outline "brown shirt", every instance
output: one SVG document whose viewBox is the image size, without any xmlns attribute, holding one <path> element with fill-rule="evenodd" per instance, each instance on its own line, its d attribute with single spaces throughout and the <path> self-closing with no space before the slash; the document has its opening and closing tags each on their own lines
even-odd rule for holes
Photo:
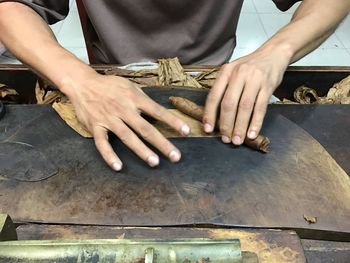
<svg viewBox="0 0 350 263">
<path fill-rule="evenodd" d="M 94 55 L 99 63 L 112 63 L 125 64 L 133 62 L 148 61 L 163 57 L 179 57 L 181 62 L 185 64 L 221 64 L 227 62 L 231 56 L 236 44 L 236 30 L 243 0 L 200 0 L 192 1 L 170 0 L 83 0 L 88 15 L 91 21 L 92 27 L 89 31 L 89 46 L 92 50 Z M 65 18 L 69 10 L 69 0 L 0 0 L 0 2 L 12 1 L 24 3 L 38 12 L 50 25 Z M 286 10 L 299 0 L 273 0 L 279 9 Z"/>
</svg>

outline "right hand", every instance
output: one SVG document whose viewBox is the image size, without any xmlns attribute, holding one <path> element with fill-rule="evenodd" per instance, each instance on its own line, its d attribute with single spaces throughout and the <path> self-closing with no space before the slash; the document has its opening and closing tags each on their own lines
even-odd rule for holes
<svg viewBox="0 0 350 263">
<path fill-rule="evenodd" d="M 68 96 L 74 105 L 79 121 L 93 134 L 96 146 L 105 161 L 113 170 L 118 171 L 122 170 L 122 162 L 111 146 L 108 140 L 108 131 L 112 132 L 127 146 L 150 166 L 153 167 L 159 165 L 159 158 L 157 154 L 144 144 L 135 132 L 142 138 L 150 143 L 173 162 L 178 162 L 181 157 L 181 152 L 153 126 L 139 115 L 142 112 L 167 124 L 175 129 L 181 134 L 186 135 L 190 134 L 190 129 L 188 125 L 165 108 L 161 106 L 148 97 L 144 92 L 127 79 L 115 76 L 106 76 L 98 74 L 93 74 L 93 77 L 86 81 L 84 87 L 73 88 Z"/>
</svg>

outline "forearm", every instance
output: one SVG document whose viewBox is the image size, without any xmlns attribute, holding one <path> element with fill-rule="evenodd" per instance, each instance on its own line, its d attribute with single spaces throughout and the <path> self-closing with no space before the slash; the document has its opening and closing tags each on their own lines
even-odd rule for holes
<svg viewBox="0 0 350 263">
<path fill-rule="evenodd" d="M 35 71 L 44 76 L 64 92 L 68 95 L 73 94 L 76 83 L 84 79 L 86 75 L 94 74 L 93 70 L 59 45 L 49 27 L 41 17 L 34 11 L 30 8 L 20 3 L 5 2 L 0 4 L 0 39 L 9 50 L 19 59 L 29 66 Z"/>
<path fill-rule="evenodd" d="M 346 0 L 340 0 L 336 1 L 332 0 L 304 0 L 299 7 L 293 16 L 291 22 L 280 30 L 260 48 L 273 50 L 277 48 L 283 50 L 283 54 L 289 56 L 290 63 L 295 62 L 315 49 L 331 35 L 350 10 L 350 1 Z"/>
</svg>

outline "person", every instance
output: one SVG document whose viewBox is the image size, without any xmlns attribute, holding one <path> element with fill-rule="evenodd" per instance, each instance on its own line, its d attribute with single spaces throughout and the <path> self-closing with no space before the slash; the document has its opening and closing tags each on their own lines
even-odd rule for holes
<svg viewBox="0 0 350 263">
<path fill-rule="evenodd" d="M 209 133 L 213 131 L 215 121 L 218 117 L 223 142 L 241 145 L 246 136 L 253 139 L 259 134 L 267 108 L 268 100 L 280 83 L 287 66 L 301 58 L 316 48 L 327 39 L 350 10 L 350 0 L 304 0 L 294 14 L 290 22 L 253 53 L 229 63 L 236 41 L 235 33 L 243 0 L 226 0 L 220 1 L 204 0 L 192 1 L 170 0 L 102 0 L 98 1 L 84 0 L 86 11 L 91 21 L 91 47 L 97 60 L 102 63 L 117 63 L 124 64 L 166 57 L 179 57 L 183 64 L 223 64 L 216 81 L 209 93 L 206 101 L 203 122 L 205 131 Z M 46 22 L 51 24 L 64 19 L 69 10 L 69 0 L 0 0 L 0 39 L 13 54 L 35 71 L 48 79 L 70 98 L 75 108 L 78 118 L 93 134 L 96 146 L 103 158 L 112 169 L 118 171 L 122 170 L 122 162 L 112 148 L 108 141 L 108 130 L 117 135 L 121 141 L 152 167 L 159 165 L 159 156 L 142 142 L 141 138 L 149 142 L 173 162 L 178 162 L 181 157 L 180 151 L 147 121 L 141 117 L 140 112 L 147 114 L 166 123 L 184 135 L 188 135 L 190 130 L 187 124 L 153 101 L 126 79 L 120 77 L 100 75 L 59 45 Z M 273 0 L 279 9 L 284 11 L 290 8 L 297 0 Z"/>
</svg>

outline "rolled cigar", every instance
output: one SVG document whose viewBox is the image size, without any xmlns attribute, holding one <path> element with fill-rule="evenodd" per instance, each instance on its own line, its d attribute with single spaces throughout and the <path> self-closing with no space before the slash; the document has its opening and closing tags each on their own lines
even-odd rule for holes
<svg viewBox="0 0 350 263">
<path fill-rule="evenodd" d="M 171 96 L 169 99 L 173 106 L 181 112 L 201 122 L 202 122 L 203 117 L 204 113 L 204 107 L 198 105 L 192 101 L 182 97 L 178 97 Z M 253 149 L 258 150 L 267 154 L 270 141 L 269 138 L 263 135 L 258 135 L 256 139 L 253 140 L 246 137 L 244 141 L 244 144 L 249 147 Z M 217 121 L 216 120 L 215 129 L 219 129 L 219 122 Z"/>
</svg>

